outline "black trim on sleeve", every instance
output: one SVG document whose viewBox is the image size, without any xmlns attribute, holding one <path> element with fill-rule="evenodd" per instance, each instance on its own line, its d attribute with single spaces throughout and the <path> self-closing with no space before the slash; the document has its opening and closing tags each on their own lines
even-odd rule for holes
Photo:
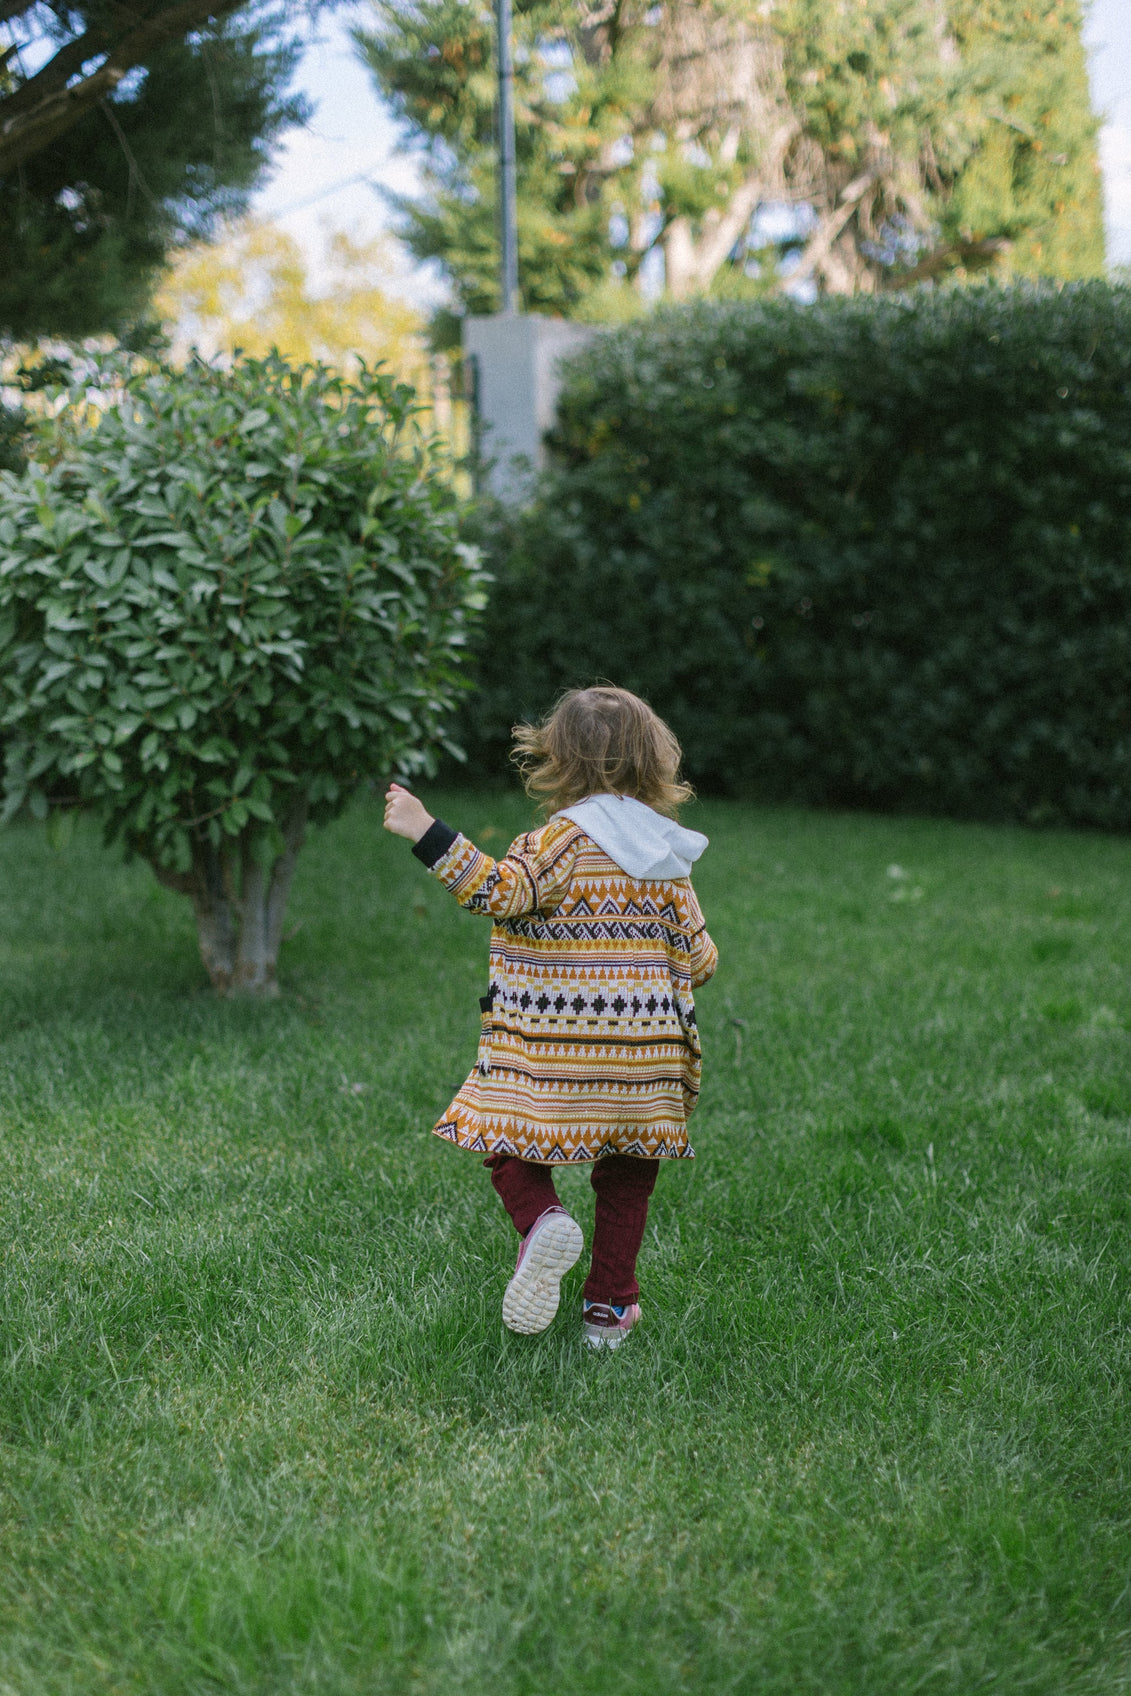
<svg viewBox="0 0 1131 1696">
<path fill-rule="evenodd" d="M 439 819 L 435 819 L 426 832 L 412 847 L 413 854 L 430 869 L 446 854 L 459 835 Z"/>
</svg>

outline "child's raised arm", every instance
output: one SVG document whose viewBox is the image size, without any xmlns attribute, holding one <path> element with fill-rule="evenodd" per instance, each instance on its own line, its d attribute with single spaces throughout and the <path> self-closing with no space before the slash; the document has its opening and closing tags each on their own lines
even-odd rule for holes
<svg viewBox="0 0 1131 1696">
<path fill-rule="evenodd" d="M 464 907 L 500 920 L 539 910 L 553 910 L 568 885 L 580 829 L 568 819 L 560 819 L 519 839 L 504 858 L 496 860 L 478 850 L 471 841 L 432 816 L 410 792 L 393 783 L 386 796 L 385 828 L 413 842 L 413 852 Z"/>
</svg>

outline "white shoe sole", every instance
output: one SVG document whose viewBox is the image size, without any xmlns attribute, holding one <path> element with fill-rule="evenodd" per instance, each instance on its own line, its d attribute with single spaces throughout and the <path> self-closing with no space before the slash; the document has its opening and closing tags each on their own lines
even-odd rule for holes
<svg viewBox="0 0 1131 1696">
<path fill-rule="evenodd" d="M 588 1346 L 595 1349 L 607 1348 L 612 1349 L 619 1347 L 634 1327 L 626 1329 L 597 1327 L 585 1325 L 583 1329 Z"/>
<path fill-rule="evenodd" d="M 528 1335 L 540 1333 L 550 1325 L 559 1307 L 561 1280 L 577 1261 L 582 1251 L 583 1239 L 581 1229 L 575 1220 L 563 1213 L 552 1217 L 541 1225 L 504 1293 L 502 1311 L 504 1324 L 512 1331 Z"/>
</svg>

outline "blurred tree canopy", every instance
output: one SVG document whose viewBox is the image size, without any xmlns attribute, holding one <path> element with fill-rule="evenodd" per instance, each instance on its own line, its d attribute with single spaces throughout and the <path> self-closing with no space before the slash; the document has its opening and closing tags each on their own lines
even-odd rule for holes
<svg viewBox="0 0 1131 1696">
<path fill-rule="evenodd" d="M 532 310 L 603 319 L 632 315 L 648 275 L 674 299 L 701 293 L 754 294 L 803 285 L 827 295 L 866 292 L 989 270 L 1001 275 L 1091 276 L 1103 270 L 1102 199 L 1077 0 L 522 0 L 515 21 L 520 276 L 524 305 Z M 375 24 L 356 33 L 359 50 L 426 162 L 426 194 L 400 200 L 403 234 L 418 257 L 443 263 L 461 308 L 479 313 L 496 307 L 493 20 L 489 0 L 374 0 Z"/>
<path fill-rule="evenodd" d="M 197 245 L 177 252 L 153 305 L 172 340 L 175 359 L 195 347 L 208 357 L 241 349 L 248 355 L 262 357 L 275 347 L 292 362 L 320 361 L 338 370 L 354 370 L 359 360 L 385 363 L 402 376 L 414 376 L 424 364 L 423 323 L 415 309 L 388 291 L 394 272 L 387 246 L 379 241 L 359 241 L 340 231 L 329 236 L 324 279 L 312 283 L 301 249 L 292 237 L 268 221 L 247 217 L 227 227 L 215 243 Z"/>
<path fill-rule="evenodd" d="M 282 129 L 306 116 L 305 102 L 286 91 L 299 51 L 282 12 L 259 7 L 237 9 L 236 0 L 142 0 L 127 7 L 118 0 L 0 0 L 0 15 L 10 41 L 0 49 L 0 237 L 6 260 L 0 275 L 0 334 L 15 338 L 120 332 L 143 315 L 168 252 L 180 244 L 209 236 L 219 220 L 242 211 Z"/>
</svg>

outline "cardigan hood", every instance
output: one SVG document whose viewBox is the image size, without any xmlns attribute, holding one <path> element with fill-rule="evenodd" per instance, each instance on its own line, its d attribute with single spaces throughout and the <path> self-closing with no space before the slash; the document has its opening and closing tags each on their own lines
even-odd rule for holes
<svg viewBox="0 0 1131 1696">
<path fill-rule="evenodd" d="M 562 810 L 554 816 L 571 819 L 629 876 L 646 881 L 689 877 L 692 865 L 708 847 L 708 838 L 701 833 L 688 829 L 665 817 L 635 798 L 605 793 L 592 796 Z"/>
</svg>

